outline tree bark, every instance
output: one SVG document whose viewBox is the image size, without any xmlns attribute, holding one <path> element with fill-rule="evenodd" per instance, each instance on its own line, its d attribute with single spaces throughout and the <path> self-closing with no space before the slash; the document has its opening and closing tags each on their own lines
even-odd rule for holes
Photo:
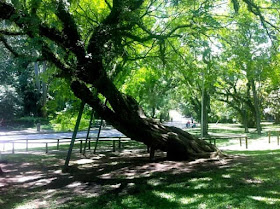
<svg viewBox="0 0 280 209">
<path fill-rule="evenodd" d="M 42 91 L 41 90 L 40 84 L 39 73 L 40 69 L 39 71 L 39 66 L 38 62 L 35 62 L 34 65 L 35 81 L 38 92 Z"/>
<path fill-rule="evenodd" d="M 259 99 L 257 93 L 255 83 L 253 79 L 251 79 L 251 83 L 253 95 L 254 105 L 255 110 L 256 126 L 258 135 L 261 135 L 262 128 L 261 127 L 261 119 L 259 103 Z"/>
<path fill-rule="evenodd" d="M 215 146 L 188 133 L 178 128 L 165 126 L 158 122 L 152 119 L 146 118 L 141 109 L 133 98 L 125 95 L 112 92 L 107 92 L 106 97 L 113 108 L 114 109 L 114 100 L 123 101 L 123 104 L 117 104 L 122 106 L 122 111 L 112 111 L 107 107 L 101 106 L 97 99 L 89 96 L 90 95 L 86 86 L 76 81 L 72 83 L 71 87 L 76 96 L 80 98 L 94 108 L 100 116 L 113 125 L 118 130 L 133 140 L 139 141 L 156 150 L 158 149 L 167 152 L 167 158 L 171 160 L 192 160 L 198 158 L 205 158 L 223 155 Z M 107 85 L 111 85 L 108 79 Z"/>
<path fill-rule="evenodd" d="M 47 85 L 45 81 L 43 79 L 42 81 L 42 106 L 43 108 L 46 104 L 47 98 Z M 46 71 L 47 67 L 47 65 L 45 61 L 43 64 L 42 74 L 43 73 Z"/>
<path fill-rule="evenodd" d="M 208 134 L 208 111 L 210 102 L 210 98 L 204 87 L 202 90 L 201 107 L 201 137 L 206 137 Z"/>
<path fill-rule="evenodd" d="M 249 133 L 248 125 L 247 110 L 245 109 L 240 111 L 243 113 L 241 115 L 243 123 L 244 128 L 244 132 L 247 133 Z"/>
</svg>

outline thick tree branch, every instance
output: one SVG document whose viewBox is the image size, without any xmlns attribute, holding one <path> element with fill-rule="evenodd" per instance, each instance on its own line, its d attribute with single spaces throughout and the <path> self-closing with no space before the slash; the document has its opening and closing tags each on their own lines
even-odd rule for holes
<svg viewBox="0 0 280 209">
<path fill-rule="evenodd" d="M 52 63 L 58 68 L 62 71 L 56 76 L 61 77 L 62 77 L 70 79 L 72 74 L 72 72 L 71 68 L 64 64 L 51 50 L 47 45 L 44 45 L 42 49 L 42 53 L 45 58 Z"/>
<path fill-rule="evenodd" d="M 36 18 L 39 31 L 39 34 L 48 38 L 56 43 L 61 46 L 74 52 L 77 57 L 84 57 L 85 53 L 84 49 L 79 38 L 79 35 L 76 28 L 75 29 L 75 24 L 70 15 L 64 8 L 63 3 L 60 3 L 58 6 L 57 15 L 61 20 L 64 24 L 63 32 L 61 32 L 53 28 L 48 27 L 47 25 L 38 23 L 40 21 L 37 16 L 33 14 L 33 18 L 26 18 L 26 15 L 18 13 L 13 7 L 12 5 L 2 2 L 0 2 L 0 9 L 1 13 L 0 15 L 0 19 L 7 19 L 12 21 L 23 30 L 22 32 L 34 39 L 35 35 L 33 30 L 29 28 L 32 24 L 34 27 L 34 18 Z"/>
<path fill-rule="evenodd" d="M 111 5 L 108 1 L 109 0 L 105 0 L 105 2 L 110 10 L 112 10 L 112 6 Z"/>
<path fill-rule="evenodd" d="M 8 49 L 15 57 L 19 57 L 21 55 L 13 49 L 8 43 L 6 39 L 5 39 L 3 35 L 0 34 L 0 41 L 2 42 L 6 49 Z"/>
<path fill-rule="evenodd" d="M 12 15 L 16 14 L 15 13 L 15 10 L 12 5 L 6 3 L 2 1 L 0 1 L 0 19 L 10 19 Z"/>
<path fill-rule="evenodd" d="M 139 28 L 140 28 L 149 35 L 150 38 L 154 38 L 156 39 L 163 40 L 168 38 L 172 36 L 172 34 L 174 38 L 174 36 L 181 36 L 177 34 L 175 35 L 173 35 L 176 31 L 183 28 L 189 28 L 193 26 L 193 24 L 192 23 L 188 24 L 185 24 L 177 26 L 169 31 L 168 33 L 164 34 L 156 34 L 147 29 L 144 25 L 137 23 L 139 24 L 137 24 Z"/>
<path fill-rule="evenodd" d="M 64 43 L 74 52 L 76 56 L 82 60 L 85 56 L 85 51 L 81 40 L 78 31 L 76 24 L 74 20 L 68 11 L 66 11 L 65 5 L 63 1 L 61 0 L 60 0 L 58 4 L 58 6 L 56 14 L 58 17 L 63 23 L 63 30 L 62 32 L 64 36 L 63 37 L 65 38 L 65 42 Z"/>
<path fill-rule="evenodd" d="M 75 95 L 83 101 L 85 102 L 95 109 L 100 116 L 104 119 L 110 121 L 112 121 L 112 117 L 114 120 L 118 120 L 118 119 L 115 113 L 105 105 L 104 104 L 97 96 L 98 95 L 94 95 L 86 85 L 80 81 L 76 80 L 71 82 L 71 88 Z"/>
<path fill-rule="evenodd" d="M 26 34 L 20 31 L 15 31 L 1 30 L 0 28 L 0 34 L 12 36 L 22 35 L 26 35 Z"/>
<path fill-rule="evenodd" d="M 255 4 L 252 0 L 243 0 L 247 5 L 248 6 L 248 10 L 254 14 L 258 17 L 260 18 L 261 23 L 265 30 L 267 34 L 271 41 L 275 40 L 274 39 L 274 37 L 272 37 L 268 29 L 267 25 L 268 25 L 273 28 L 279 32 L 280 32 L 280 28 L 276 26 L 270 22 L 266 20 L 261 11 L 259 6 Z M 272 44 L 274 45 L 273 41 Z"/>
</svg>

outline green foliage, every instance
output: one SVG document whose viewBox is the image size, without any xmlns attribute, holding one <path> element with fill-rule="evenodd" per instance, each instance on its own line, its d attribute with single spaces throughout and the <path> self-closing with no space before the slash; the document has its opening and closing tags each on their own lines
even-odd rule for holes
<svg viewBox="0 0 280 209">
<path fill-rule="evenodd" d="M 68 81 L 60 79 L 53 79 L 49 84 L 49 93 L 50 91 L 49 97 L 52 98 L 47 101 L 46 110 L 50 118 L 50 122 L 56 131 L 66 131 L 73 130 L 76 122 L 81 101 L 75 97 L 71 90 L 70 92 Z M 81 120 L 79 130 L 83 130 L 87 128 L 89 124 L 90 116 L 91 112 L 90 108 L 86 106 L 85 110 L 84 110 L 82 119 Z"/>
<path fill-rule="evenodd" d="M 168 78 L 165 73 L 165 69 L 159 62 L 158 65 L 143 67 L 140 68 L 131 72 L 130 76 L 127 78 L 125 83 L 122 88 L 124 92 L 135 97 L 145 111 L 150 117 L 159 118 L 168 118 L 168 111 L 171 107 L 170 106 L 170 97 L 167 95 L 172 94 L 172 86 L 174 86 L 174 81 L 172 78 Z M 154 62 L 155 65 L 155 59 Z"/>
<path fill-rule="evenodd" d="M 274 7 L 280 6 L 278 1 L 248 1 L 232 0 L 228 2 L 195 0 L 185 1 L 144 1 L 141 7 L 135 11 L 135 5 L 143 1 L 124 1 L 115 6 L 120 8 L 118 25 L 113 24 L 104 31 L 112 36 L 108 42 L 104 43 L 100 52 L 104 65 L 109 76 L 122 91 L 135 97 L 150 117 L 167 117 L 168 110 L 180 106 L 186 114 L 200 118 L 200 104 L 202 88 L 206 88 L 211 101 L 211 108 L 210 119 L 220 120 L 239 115 L 238 109 L 249 110 L 248 117 L 254 117 L 247 102 L 252 102 L 251 90 L 247 84 L 253 79 L 256 81 L 261 103 L 259 108 L 264 109 L 272 103 L 268 97 L 272 91 L 279 89 L 279 53 L 272 49 L 272 41 L 275 48 L 279 47 L 278 13 Z M 51 40 L 51 38 L 42 37 L 38 30 L 39 23 L 59 33 L 63 31 L 66 27 L 58 14 L 58 2 L 49 0 L 12 0 L 11 2 L 24 16 L 21 23 L 31 19 L 33 24 L 24 27 L 25 32 L 36 34 L 32 38 L 25 36 L 5 36 L 7 43 L 11 45 L 16 53 L 26 55 L 20 59 L 11 59 L 11 53 L 1 44 L 0 85 L 10 85 L 16 90 L 16 94 L 7 94 L 2 100 L 3 108 L 13 105 L 11 114 L 4 117 L 23 116 L 39 116 L 41 111 L 40 100 L 40 92 L 35 90 L 33 70 L 30 64 L 41 55 L 42 43 L 50 48 L 53 52 L 65 66 L 75 69 L 77 65 L 77 58 L 69 48 L 63 48 L 60 43 Z M 52 65 L 45 76 L 44 80 L 51 80 L 49 87 L 49 100 L 45 109 L 57 129 L 68 129 L 72 126 L 76 116 L 74 112 L 78 110 L 78 101 L 69 89 L 70 82 L 52 77 L 59 75 L 59 71 Z M 95 0 L 73 0 L 64 2 L 65 11 L 69 11 L 70 16 L 75 23 L 81 38 L 79 44 L 87 49 L 91 35 L 102 26 L 102 21 L 106 20 L 115 1 Z M 2 29 L 21 30 L 17 26 L 6 20 L 4 24 L 0 25 Z M 256 17 L 257 10 L 254 5 L 260 6 L 261 16 Z M 222 100 L 227 100 L 228 106 L 223 105 Z M 259 22 L 264 19 L 273 23 Z"/>
<path fill-rule="evenodd" d="M 16 127 L 25 128 L 32 128 L 36 127 L 36 126 L 39 122 L 41 125 L 45 125 L 49 123 L 48 119 L 39 117 L 23 117 L 15 119 L 10 122 L 9 126 L 15 127 L 16 129 Z"/>
<path fill-rule="evenodd" d="M 50 121 L 54 130 L 57 131 L 73 131 L 75 126 L 78 115 L 78 112 L 75 110 L 64 110 L 66 111 L 57 112 L 55 118 L 51 120 Z M 79 130 L 84 130 L 88 128 L 90 120 L 90 117 L 87 115 L 83 115 L 83 116 L 80 122 Z"/>
<path fill-rule="evenodd" d="M 2 86 L 2 88 L 0 84 L 0 120 L 9 121 L 13 119 L 20 114 L 22 110 L 22 105 L 21 107 L 22 102 L 18 96 L 15 90 L 9 86 Z M 4 122 L 2 125 L 5 124 Z"/>
</svg>

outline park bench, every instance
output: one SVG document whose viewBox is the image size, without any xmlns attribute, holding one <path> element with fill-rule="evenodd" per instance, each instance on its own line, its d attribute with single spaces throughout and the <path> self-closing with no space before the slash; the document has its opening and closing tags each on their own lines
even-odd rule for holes
<svg viewBox="0 0 280 209">
<path fill-rule="evenodd" d="M 209 140 L 209 141 L 212 145 L 212 141 L 216 147 L 216 140 L 225 139 L 239 139 L 240 145 L 241 147 L 242 145 L 242 139 L 246 140 L 245 141 L 245 145 L 247 150 L 248 148 L 248 136 L 244 135 L 210 135 L 206 137 L 198 137 L 201 139 L 205 140 Z"/>
<path fill-rule="evenodd" d="M 105 137 L 99 137 L 98 141 L 112 141 L 113 144 L 112 145 L 113 150 L 111 151 L 115 152 L 116 148 L 116 142 L 118 142 L 118 147 L 120 150 L 122 142 L 130 141 L 131 139 L 125 136 L 119 136 L 107 137 L 103 136 Z M 97 137 L 89 137 L 89 141 L 88 145 L 90 150 L 90 143 L 91 141 L 95 141 L 96 143 Z"/>
</svg>

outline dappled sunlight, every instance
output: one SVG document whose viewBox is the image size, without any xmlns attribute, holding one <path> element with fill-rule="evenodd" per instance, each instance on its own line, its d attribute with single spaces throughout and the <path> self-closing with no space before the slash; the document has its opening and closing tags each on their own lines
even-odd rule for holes
<svg viewBox="0 0 280 209">
<path fill-rule="evenodd" d="M 280 197 L 278 198 L 270 198 L 259 196 L 248 196 L 251 198 L 258 201 L 264 202 L 268 204 L 274 205 L 275 203 L 279 203 L 280 201 Z"/>
<path fill-rule="evenodd" d="M 41 199 L 36 199 L 34 200 L 25 202 L 19 206 L 15 207 L 15 209 L 26 209 L 37 208 L 41 208 L 46 206 L 47 204 L 47 202 Z M 34 207 L 35 206 L 37 207 Z"/>
<path fill-rule="evenodd" d="M 259 184 L 263 183 L 263 181 L 259 179 L 245 179 L 245 182 L 251 184 Z"/>
<path fill-rule="evenodd" d="M 231 175 L 229 174 L 222 174 L 222 178 L 229 179 L 231 178 Z"/>
<path fill-rule="evenodd" d="M 177 162 L 164 160 L 166 153 L 156 152 L 156 161 L 150 162 L 148 153 L 142 149 L 128 149 L 113 153 L 108 152 L 96 154 L 88 153 L 87 158 L 75 152 L 68 173 L 63 173 L 62 168 L 64 161 L 60 154 L 44 155 L 19 155 L 21 159 L 15 157 L 7 158 L 7 163 L 2 163 L 1 167 L 6 171 L 5 181 L 0 180 L 0 191 L 9 197 L 1 200 L 3 204 L 11 204 L 15 207 L 31 208 L 31 204 L 37 204 L 41 198 L 39 206 L 43 208 L 55 208 L 59 207 L 74 208 L 80 204 L 87 208 L 94 208 L 97 204 L 102 208 L 108 208 L 111 204 L 111 208 L 231 208 L 246 208 L 246 204 L 259 206 L 256 208 L 266 208 L 270 206 L 279 206 L 279 188 L 273 187 L 280 177 L 279 164 L 276 160 L 280 155 L 278 151 L 231 151 L 229 157 L 222 159 L 201 159 L 189 162 L 185 161 Z M 7 201 L 13 197 L 13 202 Z"/>
<path fill-rule="evenodd" d="M 196 194 L 192 197 L 185 197 L 179 198 L 179 202 L 184 205 L 189 205 L 187 204 L 195 203 L 198 199 L 203 198 L 203 195 L 199 194 Z"/>
<path fill-rule="evenodd" d="M 95 161 L 91 159 L 79 159 L 81 160 L 77 160 L 73 162 L 73 164 L 77 164 L 80 165 L 92 163 Z"/>
<path fill-rule="evenodd" d="M 19 175 L 15 176 L 15 178 L 14 179 L 18 181 L 16 182 L 23 183 L 33 180 L 33 181 L 38 179 L 42 177 L 42 175 L 38 175 L 38 174 L 35 176 L 25 176 Z"/>
<path fill-rule="evenodd" d="M 170 201 L 175 201 L 176 194 L 172 193 L 169 193 L 157 191 L 153 191 L 153 195 L 154 194 L 159 197 L 162 198 L 168 199 Z"/>
</svg>

